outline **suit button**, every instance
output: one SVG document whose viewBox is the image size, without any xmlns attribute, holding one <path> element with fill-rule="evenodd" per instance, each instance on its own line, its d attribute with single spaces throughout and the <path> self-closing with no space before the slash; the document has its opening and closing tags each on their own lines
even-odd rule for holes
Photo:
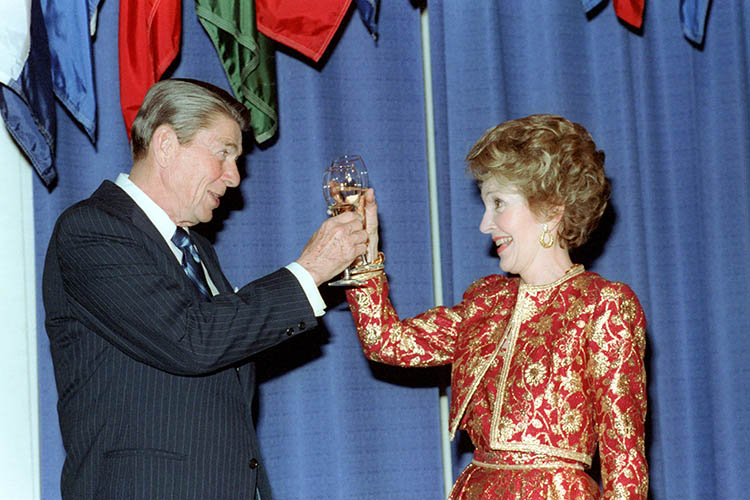
<svg viewBox="0 0 750 500">
<path fill-rule="evenodd" d="M 303 321 L 300 321 L 298 325 L 298 329 L 303 330 L 305 329 L 306 325 L 307 324 Z"/>
<path fill-rule="evenodd" d="M 287 336 L 292 336 L 294 332 L 294 329 L 290 327 L 291 328 L 287 328 L 285 332 Z"/>
<path fill-rule="evenodd" d="M 251 458 L 253 459 L 250 459 L 248 464 L 250 468 L 251 469 L 255 469 L 259 466 L 259 462 L 255 458 Z"/>
</svg>

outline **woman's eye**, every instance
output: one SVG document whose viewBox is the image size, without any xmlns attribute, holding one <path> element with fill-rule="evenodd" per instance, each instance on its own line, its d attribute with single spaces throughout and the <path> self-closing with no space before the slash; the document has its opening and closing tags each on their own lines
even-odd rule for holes
<svg viewBox="0 0 750 500">
<path fill-rule="evenodd" d="M 495 209 L 500 209 L 504 207 L 504 201 L 503 201 L 499 199 L 495 199 L 494 202 Z"/>
</svg>

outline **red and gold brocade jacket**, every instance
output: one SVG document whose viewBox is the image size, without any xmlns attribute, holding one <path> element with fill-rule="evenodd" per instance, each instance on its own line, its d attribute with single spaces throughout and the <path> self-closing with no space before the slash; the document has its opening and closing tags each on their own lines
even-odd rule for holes
<svg viewBox="0 0 750 500">
<path fill-rule="evenodd" d="M 458 428 L 466 429 L 478 450 L 517 452 L 526 457 L 542 456 L 590 466 L 598 444 L 599 448 L 604 498 L 647 498 L 648 478 L 644 438 L 644 424 L 647 404 L 645 371 L 643 361 L 645 346 L 645 318 L 637 297 L 627 285 L 608 281 L 578 264 L 557 282 L 542 286 L 527 286 L 518 279 L 494 275 L 477 280 L 465 293 L 462 302 L 453 307 L 436 307 L 412 319 L 400 320 L 388 297 L 388 284 L 384 275 L 368 281 L 368 286 L 346 291 L 365 356 L 372 360 L 398 366 L 419 367 L 452 364 L 450 423 L 451 439 Z"/>
</svg>

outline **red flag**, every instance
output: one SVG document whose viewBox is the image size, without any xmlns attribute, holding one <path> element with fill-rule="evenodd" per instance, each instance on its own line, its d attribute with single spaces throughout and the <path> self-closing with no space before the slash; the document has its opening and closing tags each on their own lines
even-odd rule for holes
<svg viewBox="0 0 750 500">
<path fill-rule="evenodd" d="M 642 24 L 643 15 L 645 0 L 613 0 L 613 3 L 616 15 L 625 22 L 636 28 L 640 28 Z"/>
<path fill-rule="evenodd" d="M 134 119 L 146 93 L 151 86 L 156 83 L 178 54 L 181 32 L 181 0 L 120 0 L 119 32 L 119 58 L 121 106 L 128 136 Z"/>
<path fill-rule="evenodd" d="M 318 0 L 314 1 L 306 0 L 256 0 L 257 29 L 268 37 L 294 49 L 317 62 L 323 54 L 339 26 L 350 5 L 351 0 Z"/>
</svg>

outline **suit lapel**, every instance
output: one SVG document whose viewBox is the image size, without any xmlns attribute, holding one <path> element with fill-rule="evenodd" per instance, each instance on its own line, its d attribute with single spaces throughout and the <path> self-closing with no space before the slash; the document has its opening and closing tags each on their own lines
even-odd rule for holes
<svg viewBox="0 0 750 500">
<path fill-rule="evenodd" d="M 162 236 L 147 216 L 128 194 L 115 184 L 109 181 L 104 181 L 102 184 L 92 196 L 92 199 L 96 200 L 102 209 L 120 218 L 128 220 L 135 226 L 150 238 L 158 243 L 160 248 L 170 255 L 173 255 L 168 245 Z"/>
<path fill-rule="evenodd" d="M 105 180 L 92 196 L 103 209 L 116 216 L 128 220 L 148 237 L 155 241 L 157 245 L 179 269 L 180 273 L 184 273 L 167 243 L 151 221 L 130 196 L 115 184 Z M 191 238 L 197 246 L 199 254 L 214 284 L 220 293 L 228 293 L 232 291 L 231 286 L 221 270 L 216 256 L 207 239 L 195 231 L 191 231 Z"/>
<path fill-rule="evenodd" d="M 182 279 L 189 280 L 182 267 L 168 244 L 154 225 L 143 211 L 127 193 L 115 184 L 109 181 L 104 181 L 91 198 L 105 211 L 132 224 L 142 236 L 145 243 L 155 252 L 153 256 L 155 260 L 165 266 L 165 270 L 174 275 L 176 279 Z M 190 282 L 190 289 L 193 289 L 198 296 L 203 297 L 199 290 Z"/>
</svg>

